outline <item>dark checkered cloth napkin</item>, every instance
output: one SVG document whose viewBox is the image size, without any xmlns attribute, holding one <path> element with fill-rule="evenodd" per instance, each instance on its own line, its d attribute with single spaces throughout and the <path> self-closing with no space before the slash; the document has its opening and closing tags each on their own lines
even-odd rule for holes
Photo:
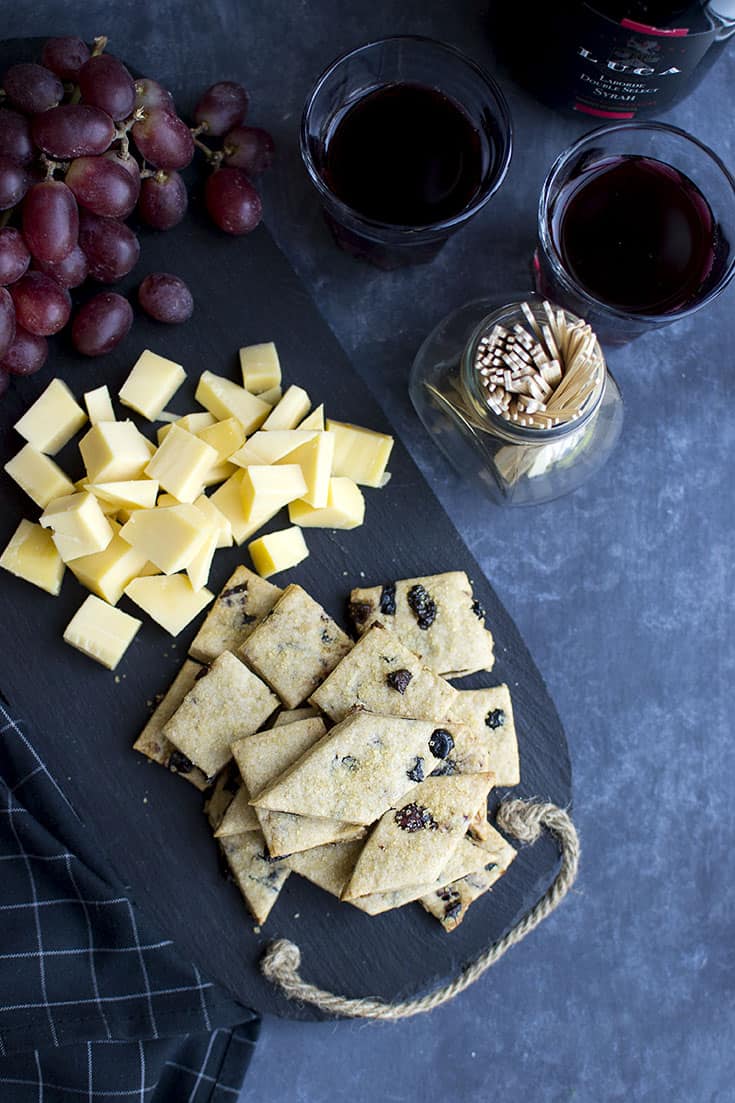
<svg viewBox="0 0 735 1103">
<path fill-rule="evenodd" d="M 86 841 L 83 826 L 27 737 L 0 698 L 0 1100 L 4 1103 L 79 1103 L 104 1100 L 151 1103 L 232 1103 L 236 1101 L 258 1034 L 259 1018 L 209 981 L 149 924 Z"/>
</svg>

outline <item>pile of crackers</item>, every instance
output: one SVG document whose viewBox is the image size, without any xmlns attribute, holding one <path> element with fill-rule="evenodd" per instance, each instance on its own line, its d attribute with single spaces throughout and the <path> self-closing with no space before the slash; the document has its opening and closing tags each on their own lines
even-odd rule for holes
<svg viewBox="0 0 735 1103">
<path fill-rule="evenodd" d="M 134 745 L 136 750 L 174 771 L 208 794 L 204 809 L 230 869 L 257 924 L 264 924 L 287 878 L 294 872 L 371 916 L 417 900 L 450 931 L 460 924 L 469 906 L 499 879 L 515 857 L 515 850 L 487 821 L 487 798 L 492 786 L 514 786 L 520 781 L 518 749 L 508 686 L 461 690 L 448 681 L 493 668 L 493 638 L 465 573 L 452 572 L 353 590 L 348 605 L 356 643 L 300 585 L 279 589 L 241 565 L 227 582 L 191 645 L 190 656 Z"/>
</svg>

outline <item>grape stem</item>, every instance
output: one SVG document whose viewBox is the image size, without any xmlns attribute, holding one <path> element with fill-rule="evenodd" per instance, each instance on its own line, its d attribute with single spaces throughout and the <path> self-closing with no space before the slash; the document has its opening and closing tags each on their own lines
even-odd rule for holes
<svg viewBox="0 0 735 1103">
<path fill-rule="evenodd" d="M 65 171 L 68 165 L 62 162 L 58 162 L 51 159 L 42 153 L 40 157 L 40 161 L 45 167 L 46 171 L 44 181 L 48 181 L 53 179 L 55 171 Z"/>
<path fill-rule="evenodd" d="M 221 151 L 213 151 L 204 143 L 197 138 L 193 128 L 192 133 L 194 145 L 204 153 L 207 160 L 216 170 L 219 167 L 225 154 Z"/>
<path fill-rule="evenodd" d="M 93 40 L 93 48 L 90 55 L 94 57 L 101 55 L 104 51 L 108 42 L 108 37 L 104 35 L 100 36 L 96 36 Z"/>
</svg>

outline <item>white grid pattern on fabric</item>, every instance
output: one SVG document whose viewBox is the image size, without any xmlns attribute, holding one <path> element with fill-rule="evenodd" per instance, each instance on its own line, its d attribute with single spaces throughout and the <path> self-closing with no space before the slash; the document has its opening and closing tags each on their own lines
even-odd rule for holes
<svg viewBox="0 0 735 1103">
<path fill-rule="evenodd" d="M 97 1001 L 100 1014 L 108 1039 L 112 1038 L 110 1026 L 100 999 L 99 985 L 94 955 L 94 932 L 90 917 L 88 904 L 83 902 L 82 897 L 72 870 L 71 855 L 67 853 L 66 869 L 68 875 L 84 913 L 88 936 L 90 973 L 94 996 Z M 91 1050 L 90 1052 L 90 1078 L 91 1076 Z"/>
</svg>

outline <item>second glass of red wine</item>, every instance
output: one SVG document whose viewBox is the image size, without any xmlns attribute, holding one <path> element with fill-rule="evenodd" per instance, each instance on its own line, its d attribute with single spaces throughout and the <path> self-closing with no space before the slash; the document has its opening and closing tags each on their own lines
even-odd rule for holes
<svg viewBox="0 0 735 1103">
<path fill-rule="evenodd" d="M 621 344 L 696 312 L 722 292 L 735 272 L 735 180 L 718 156 L 694 137 L 667 124 L 631 122 L 606 126 L 585 135 L 559 156 L 547 176 L 540 199 L 538 215 L 539 244 L 534 261 L 536 287 L 539 293 L 586 318 L 601 338 Z"/>
<path fill-rule="evenodd" d="M 339 58 L 320 76 L 307 100 L 301 125 L 301 153 L 308 173 L 321 199 L 326 217 L 338 246 L 385 269 L 432 260 L 448 237 L 474 217 L 502 184 L 511 158 L 512 130 L 507 102 L 495 81 L 476 64 L 453 47 L 425 38 L 401 35 L 369 43 Z"/>
</svg>

